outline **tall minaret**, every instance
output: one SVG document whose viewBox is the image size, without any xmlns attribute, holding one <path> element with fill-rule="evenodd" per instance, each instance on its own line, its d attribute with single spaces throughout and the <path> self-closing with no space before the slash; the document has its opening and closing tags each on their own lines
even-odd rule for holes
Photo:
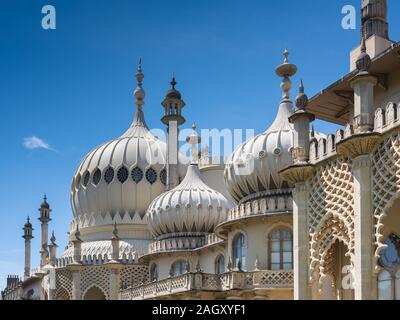
<svg viewBox="0 0 400 320">
<path fill-rule="evenodd" d="M 49 255 L 48 248 L 48 224 L 50 220 L 51 222 L 50 214 L 52 210 L 50 209 L 50 205 L 48 204 L 46 195 L 44 195 L 43 202 L 38 210 L 39 210 L 40 214 L 39 220 L 41 223 L 41 259 L 40 266 L 42 267 L 47 264 L 47 260 Z"/>
<path fill-rule="evenodd" d="M 33 237 L 33 230 L 34 230 L 31 223 L 30 224 L 30 219 L 28 215 L 27 221 L 23 227 L 24 235 L 22 236 L 25 240 L 25 260 L 24 273 L 24 277 L 28 277 L 30 276 L 31 258 L 31 241 Z"/>
<path fill-rule="evenodd" d="M 361 19 L 362 17 L 362 28 L 361 33 L 363 38 L 367 39 L 374 35 L 378 36 L 385 39 L 389 39 L 388 33 L 387 12 L 387 0 L 362 0 Z"/>
<path fill-rule="evenodd" d="M 364 39 L 366 43 L 365 42 L 366 51 L 372 60 L 373 59 L 387 49 L 392 45 L 392 41 L 390 41 L 388 33 L 387 8 L 387 0 L 362 0 L 361 15 L 361 40 Z M 350 54 L 350 71 L 357 69 L 356 62 L 361 53 L 361 43 L 357 48 L 353 49 Z"/>
<path fill-rule="evenodd" d="M 174 188 L 179 184 L 178 167 L 178 150 L 179 146 L 178 142 L 179 126 L 186 122 L 182 114 L 182 110 L 186 103 L 182 99 L 180 92 L 175 87 L 177 83 L 174 75 L 170 83 L 172 87 L 167 93 L 161 105 L 164 107 L 164 115 L 161 120 L 167 127 L 167 189 L 169 190 Z"/>
</svg>

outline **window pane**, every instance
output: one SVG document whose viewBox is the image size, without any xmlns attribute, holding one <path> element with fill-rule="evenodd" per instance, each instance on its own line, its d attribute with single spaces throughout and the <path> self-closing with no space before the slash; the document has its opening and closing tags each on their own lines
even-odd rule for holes
<svg viewBox="0 0 400 320">
<path fill-rule="evenodd" d="M 275 240 L 279 240 L 280 238 L 280 231 L 278 230 L 276 231 L 272 234 L 271 239 Z"/>
<path fill-rule="evenodd" d="M 292 261 L 292 253 L 290 252 L 287 252 L 283 253 L 283 262 L 285 263 L 289 263 L 287 262 L 291 263 Z"/>
<path fill-rule="evenodd" d="M 280 264 L 280 254 L 279 252 L 277 253 L 271 253 L 271 262 L 272 264 L 276 263 Z"/>
<path fill-rule="evenodd" d="M 280 269 L 280 264 L 273 264 L 275 263 L 271 264 L 271 269 L 274 270 L 280 270 L 281 268 Z"/>
<path fill-rule="evenodd" d="M 280 250 L 280 241 L 272 241 L 271 246 L 272 253 L 273 252 L 279 252 Z"/>
<path fill-rule="evenodd" d="M 283 251 L 291 252 L 292 250 L 292 241 L 287 240 L 283 242 Z"/>
<path fill-rule="evenodd" d="M 379 300 L 391 300 L 393 299 L 392 290 L 392 281 L 390 273 L 384 270 L 385 271 L 381 271 L 378 277 L 378 292 Z"/>
<path fill-rule="evenodd" d="M 283 264 L 283 269 L 285 270 L 289 270 L 293 269 L 293 267 L 291 263 L 287 263 Z"/>
</svg>

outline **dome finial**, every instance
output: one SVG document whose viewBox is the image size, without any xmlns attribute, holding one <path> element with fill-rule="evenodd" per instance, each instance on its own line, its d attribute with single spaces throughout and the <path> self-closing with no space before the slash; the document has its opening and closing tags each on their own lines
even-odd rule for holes
<svg viewBox="0 0 400 320">
<path fill-rule="evenodd" d="M 293 64 L 289 63 L 289 52 L 286 48 L 283 53 L 284 59 L 284 63 L 280 65 L 276 68 L 276 74 L 281 77 L 283 77 L 283 79 L 281 83 L 282 97 L 282 101 L 285 100 L 289 100 L 290 96 L 290 92 L 292 85 L 292 81 L 291 83 L 290 77 L 296 74 L 297 72 L 297 66 Z"/>
<path fill-rule="evenodd" d="M 192 135 L 186 138 L 187 143 L 191 144 L 191 149 L 190 151 L 192 164 L 197 164 L 199 156 L 198 151 L 196 144 L 197 145 L 201 143 L 201 137 L 199 136 L 198 135 L 196 131 L 196 125 L 194 122 L 192 125 Z"/>
<path fill-rule="evenodd" d="M 134 96 L 136 100 L 135 105 L 140 109 L 142 108 L 144 104 L 145 92 L 143 89 L 142 84 L 144 77 L 144 75 L 142 71 L 142 59 L 140 58 L 138 65 L 137 74 L 136 72 L 137 85 L 136 89 L 134 91 Z"/>
<path fill-rule="evenodd" d="M 283 54 L 285 59 L 284 58 L 284 63 L 289 63 L 288 56 L 289 58 L 289 52 L 286 48 Z"/>
<path fill-rule="evenodd" d="M 356 62 L 356 66 L 359 72 L 367 72 L 371 65 L 371 59 L 366 49 L 366 40 L 364 35 L 362 38 L 360 51 L 361 51 L 359 56 Z"/>
<path fill-rule="evenodd" d="M 301 79 L 299 89 L 299 93 L 297 97 L 296 98 L 296 106 L 298 110 L 305 110 L 308 104 L 308 98 L 305 92 L 303 81 Z"/>
<path fill-rule="evenodd" d="M 175 87 L 177 83 L 175 78 L 175 74 L 173 71 L 172 79 L 170 83 L 172 87 L 173 90 L 175 90 Z"/>
<path fill-rule="evenodd" d="M 56 238 L 54 233 L 54 229 L 52 232 L 52 234 L 50 240 L 53 245 L 55 244 Z"/>
<path fill-rule="evenodd" d="M 118 235 L 118 231 L 117 224 L 115 221 L 113 231 L 113 239 L 117 239 L 119 238 Z"/>
</svg>

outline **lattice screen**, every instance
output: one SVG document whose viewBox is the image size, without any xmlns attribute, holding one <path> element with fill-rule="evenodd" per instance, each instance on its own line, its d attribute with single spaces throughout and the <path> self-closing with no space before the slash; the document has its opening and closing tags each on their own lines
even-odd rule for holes
<svg viewBox="0 0 400 320">
<path fill-rule="evenodd" d="M 396 134 L 388 137 L 376 147 L 372 155 L 373 177 L 373 200 L 376 236 L 377 248 L 376 255 L 376 263 L 381 249 L 385 247 L 382 231 L 383 226 L 382 221 L 385 216 L 385 209 L 392 200 L 396 198 L 400 191 L 400 135 Z"/>
<path fill-rule="evenodd" d="M 121 270 L 120 274 L 120 278 L 121 282 L 120 287 L 124 288 L 125 287 L 132 286 L 137 286 L 143 283 L 147 283 L 148 281 L 148 267 L 145 265 L 135 265 L 131 266 L 128 266 Z"/>
<path fill-rule="evenodd" d="M 110 295 L 109 284 L 109 271 L 105 268 L 101 266 L 91 266 L 84 269 L 81 274 L 81 294 L 82 294 L 81 298 L 84 299 L 84 295 L 87 290 L 93 286 L 96 286 L 103 291 L 108 300 Z"/>
<path fill-rule="evenodd" d="M 68 300 L 72 299 L 72 275 L 70 271 L 63 269 L 57 269 L 56 272 L 56 287 L 55 298 L 57 299 Z"/>
<path fill-rule="evenodd" d="M 354 203 L 353 199 L 354 189 L 354 183 L 352 173 L 352 164 L 349 159 L 339 158 L 318 169 L 316 173 L 308 182 L 308 220 L 310 236 L 310 244 L 311 266 L 312 271 L 318 264 L 320 268 L 319 273 L 325 273 L 324 267 L 328 265 L 329 256 L 328 252 L 332 244 L 338 239 L 344 242 L 348 249 L 348 254 L 352 257 L 354 250 Z"/>
</svg>

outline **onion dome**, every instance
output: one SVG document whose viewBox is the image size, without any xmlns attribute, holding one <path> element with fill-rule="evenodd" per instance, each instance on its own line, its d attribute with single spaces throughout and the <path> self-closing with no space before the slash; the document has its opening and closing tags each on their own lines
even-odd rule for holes
<svg viewBox="0 0 400 320">
<path fill-rule="evenodd" d="M 192 135 L 187 140 L 192 146 L 191 154 L 193 158 L 185 177 L 179 186 L 157 197 L 150 205 L 147 213 L 150 230 L 153 236 L 159 239 L 180 236 L 198 236 L 212 232 L 217 225 L 225 220 L 228 211 L 232 208 L 233 204 L 220 193 L 207 186 L 203 180 L 197 164 L 197 157 L 193 157 L 197 154 L 195 144 L 200 143 L 200 139 L 195 133 L 195 126 Z"/>
<path fill-rule="evenodd" d="M 181 99 L 181 95 L 180 93 L 175 87 L 177 83 L 175 79 L 175 76 L 173 76 L 173 77 L 170 83 L 171 83 L 171 89 L 167 91 L 165 99 Z"/>
<path fill-rule="evenodd" d="M 46 193 L 43 198 L 43 201 L 40 207 L 43 209 L 50 209 L 50 206 L 48 202 L 47 203 L 47 198 Z"/>
<path fill-rule="evenodd" d="M 288 58 L 289 52 L 285 50 L 284 55 L 285 59 L 283 64 L 277 67 L 276 74 L 284 78 L 281 84 L 282 94 L 282 99 L 280 103 L 277 115 L 271 127 L 261 134 L 252 138 L 238 147 L 228 159 L 224 172 L 226 184 L 229 192 L 235 200 L 239 202 L 248 196 L 264 192 L 268 190 L 283 189 L 289 188 L 288 183 L 282 180 L 278 173 L 281 170 L 289 166 L 292 162 L 292 149 L 294 138 L 294 130 L 288 119 L 293 113 L 293 104 L 289 97 L 291 86 L 290 76 L 293 76 L 297 71 L 297 67 L 289 63 Z"/>
<path fill-rule="evenodd" d="M 361 48 L 361 52 L 356 62 L 356 66 L 359 72 L 367 72 L 371 65 L 372 61 L 370 57 L 366 51 L 366 44 L 364 36 L 362 39 Z"/>
<path fill-rule="evenodd" d="M 32 228 L 32 224 L 31 224 L 29 216 L 28 215 L 26 223 L 24 225 L 25 228 Z"/>
<path fill-rule="evenodd" d="M 146 124 L 143 111 L 145 93 L 142 87 L 142 83 L 144 76 L 140 62 L 137 74 L 137 87 L 134 92 L 137 109 L 132 124 L 123 135 L 96 148 L 86 155 L 81 162 L 73 178 L 71 194 L 71 203 L 76 222 L 82 227 L 92 226 L 102 224 L 113 224 L 116 216 L 124 224 L 132 223 L 133 219 L 138 223 L 143 223 L 142 219 L 151 201 L 166 190 L 166 169 L 167 145 L 152 134 Z M 187 161 L 183 155 L 179 154 L 178 176 L 182 180 L 185 174 Z"/>
</svg>

